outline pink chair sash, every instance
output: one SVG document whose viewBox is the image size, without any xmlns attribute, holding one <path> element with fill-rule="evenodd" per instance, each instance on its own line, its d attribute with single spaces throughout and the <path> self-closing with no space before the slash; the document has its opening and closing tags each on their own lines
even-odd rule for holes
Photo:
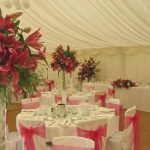
<svg viewBox="0 0 150 150">
<path fill-rule="evenodd" d="M 38 102 L 34 102 L 32 103 L 28 103 L 22 104 L 22 109 L 35 109 L 39 107 L 40 105 L 40 103 Z"/>
<path fill-rule="evenodd" d="M 47 86 L 49 91 L 51 91 L 54 87 L 54 80 L 50 80 L 46 81 L 46 86 Z"/>
<path fill-rule="evenodd" d="M 33 135 L 35 135 L 39 136 L 43 138 L 45 138 L 45 132 L 46 134 L 45 130 L 45 126 L 44 125 L 39 127 L 34 128 L 30 127 L 32 128 L 28 128 L 21 124 L 19 124 L 20 129 L 20 133 L 23 138 L 24 136 L 24 146 L 26 149 L 27 150 L 36 150 L 35 147 L 33 139 Z"/>
<path fill-rule="evenodd" d="M 96 101 L 100 101 L 101 103 L 101 104 L 102 107 L 106 107 L 106 98 L 107 96 L 105 92 L 104 94 L 96 95 L 95 98 Z"/>
<path fill-rule="evenodd" d="M 82 102 L 88 102 L 88 100 L 85 101 L 72 99 L 68 99 L 67 104 L 70 105 L 78 105 Z"/>
<path fill-rule="evenodd" d="M 109 96 L 113 96 L 114 98 L 115 93 L 115 89 L 113 88 L 109 88 L 108 90 L 108 94 Z"/>
<path fill-rule="evenodd" d="M 119 104 L 109 103 L 108 104 L 108 108 L 116 109 L 115 110 L 116 117 L 117 116 L 119 116 L 119 130 L 121 130 L 121 115 L 123 111 L 123 106 Z"/>
<path fill-rule="evenodd" d="M 133 124 L 133 130 L 134 138 L 133 142 L 134 146 L 134 150 L 140 150 L 140 140 L 139 125 L 139 114 L 137 113 L 136 112 L 135 116 L 132 117 L 126 116 L 125 121 L 125 128 L 128 128 L 131 123 Z"/>
<path fill-rule="evenodd" d="M 115 114 L 118 116 L 120 116 L 123 110 L 123 106 L 119 104 L 109 103 L 108 104 L 108 108 L 116 109 L 115 110 Z"/>
<path fill-rule="evenodd" d="M 95 130 L 87 130 L 79 128 L 77 128 L 77 135 L 83 137 L 91 139 L 95 142 L 95 150 L 102 150 L 102 138 L 103 136 L 106 137 L 107 127 L 106 123 L 105 125 L 101 126 L 100 126 Z"/>
<path fill-rule="evenodd" d="M 63 102 L 62 101 L 62 97 L 59 95 L 55 95 L 55 103 Z"/>
<path fill-rule="evenodd" d="M 53 145 L 53 150 L 94 150 L 94 148 L 87 148 L 81 147 L 75 146 L 77 147 L 71 146 L 57 145 Z"/>
</svg>

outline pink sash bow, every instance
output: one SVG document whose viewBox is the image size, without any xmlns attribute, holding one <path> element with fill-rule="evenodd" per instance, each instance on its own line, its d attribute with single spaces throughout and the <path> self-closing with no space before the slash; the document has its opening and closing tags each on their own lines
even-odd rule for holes
<svg viewBox="0 0 150 150">
<path fill-rule="evenodd" d="M 40 127 L 32 128 L 33 127 L 29 128 L 28 128 L 21 124 L 19 124 L 21 136 L 24 137 L 24 145 L 26 149 L 27 150 L 36 150 L 35 147 L 33 139 L 33 135 L 35 135 L 39 136 L 43 138 L 45 138 L 45 132 L 46 134 L 45 130 L 45 126 L 44 125 Z"/>
<path fill-rule="evenodd" d="M 134 150 L 140 150 L 140 141 L 139 137 L 140 139 L 139 126 L 139 114 L 137 113 L 136 112 L 135 116 L 131 117 L 127 116 L 125 119 L 125 128 L 128 128 L 131 123 L 133 124 L 133 131 L 134 137 L 133 142 L 134 146 Z"/>
<path fill-rule="evenodd" d="M 106 107 L 106 98 L 107 96 L 105 92 L 104 94 L 96 95 L 95 97 L 96 101 L 99 101 L 100 99 L 101 105 L 102 107 Z"/>
<path fill-rule="evenodd" d="M 102 138 L 103 136 L 106 137 L 107 127 L 106 123 L 105 125 L 101 126 L 98 127 L 95 131 L 93 130 L 87 130 L 79 128 L 77 128 L 77 135 L 83 137 L 91 139 L 95 142 L 95 150 L 102 150 Z"/>
<path fill-rule="evenodd" d="M 53 150 L 94 150 L 94 148 L 87 148 L 81 147 L 75 146 L 77 147 L 71 146 L 57 145 L 53 145 Z"/>
</svg>

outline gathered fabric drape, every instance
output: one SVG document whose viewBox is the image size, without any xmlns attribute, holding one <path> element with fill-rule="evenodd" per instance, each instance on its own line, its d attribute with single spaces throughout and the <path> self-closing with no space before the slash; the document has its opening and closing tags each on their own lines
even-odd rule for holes
<svg viewBox="0 0 150 150">
<path fill-rule="evenodd" d="M 19 9 L 25 13 L 21 19 L 23 24 L 26 26 L 28 26 L 29 21 L 32 28 L 36 29 L 40 27 L 42 31 L 43 35 L 43 39 L 45 43 L 49 50 L 53 50 L 55 48 L 60 44 L 65 45 L 65 46 L 69 44 L 74 48 L 79 50 L 82 49 L 88 49 L 108 47 L 125 46 L 150 45 L 150 18 L 150 0 L 118 0 L 120 1 L 112 0 L 106 0 L 108 1 L 100 0 L 50 0 L 43 0 L 45 1 L 37 0 L 1 0 L 0 4 L 4 13 L 13 12 Z M 8 6 L 9 10 L 5 6 L 9 5 L 11 1 L 12 7 Z"/>
<path fill-rule="evenodd" d="M 126 78 L 134 80 L 139 80 L 143 82 L 146 82 L 150 80 L 150 68 L 149 70 L 150 62 L 150 0 L 107 0 L 54 0 L 43 0 L 45 1 L 37 0 L 1 0 L 0 4 L 3 14 L 6 14 L 20 10 L 24 12 L 23 16 L 20 18 L 24 27 L 27 27 L 30 21 L 30 27 L 34 29 L 41 28 L 41 32 L 43 35 L 43 40 L 47 49 L 48 53 L 50 53 L 58 46 L 61 44 L 65 47 L 69 44 L 72 48 L 78 51 L 78 55 L 80 59 L 89 57 L 90 56 L 94 57 L 97 60 L 102 60 L 100 65 L 101 71 L 99 75 L 99 80 L 113 80 L 119 78 Z M 57 73 L 52 73 L 50 68 L 49 70 L 49 78 L 57 78 Z M 46 68 L 47 67 L 43 66 L 44 70 L 44 74 L 46 74 Z M 47 59 L 50 63 L 50 55 L 49 55 Z"/>
</svg>

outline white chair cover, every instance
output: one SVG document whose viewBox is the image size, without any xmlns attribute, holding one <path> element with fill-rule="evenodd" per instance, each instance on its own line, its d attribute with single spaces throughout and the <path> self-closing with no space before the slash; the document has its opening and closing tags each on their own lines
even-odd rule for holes
<svg viewBox="0 0 150 150">
<path fill-rule="evenodd" d="M 99 150 L 105 150 L 106 148 L 106 140 L 105 136 L 106 138 L 107 126 L 107 120 L 102 118 L 100 119 L 93 120 L 87 121 L 80 121 L 77 125 L 77 134 L 78 136 L 86 137 L 87 139 L 86 135 L 84 136 L 84 132 L 82 135 L 80 134 L 80 130 L 79 130 L 80 128 L 82 133 L 82 129 L 86 131 L 85 132 L 95 132 L 93 135 L 95 134 L 96 136 L 100 133 L 101 134 L 100 132 L 102 132 L 102 135 L 103 133 L 106 135 L 103 135 L 101 140 L 103 141 L 101 141 L 102 143 L 102 147 L 98 147 L 101 149 Z M 102 129 L 99 130 L 100 127 L 103 127 L 106 126 L 106 128 Z M 97 130 L 98 132 L 96 133 L 95 131 Z M 95 144 L 95 149 L 96 147 L 96 142 Z"/>
<path fill-rule="evenodd" d="M 94 145 L 95 147 L 94 141 L 91 140 L 86 138 L 75 136 L 60 136 L 62 137 L 57 137 L 53 138 L 53 142 L 52 140 L 53 146 L 53 150 L 73 150 L 71 149 L 76 150 L 74 149 L 78 150 L 82 149 L 83 150 L 94 150 Z"/>
<path fill-rule="evenodd" d="M 46 145 L 45 133 L 46 135 L 45 130 L 46 132 L 45 127 L 45 123 L 43 121 L 39 121 L 24 119 L 20 119 L 19 122 L 19 134 L 21 135 L 22 139 L 22 144 L 23 150 L 45 150 L 49 149 L 51 148 Z M 29 149 L 26 149 L 26 145 L 28 145 L 24 142 L 26 142 L 26 137 L 29 143 L 30 140 L 31 143 L 31 140 L 32 138 L 33 140 L 33 144 L 35 149 L 33 149 L 31 144 L 30 142 L 30 144 L 28 148 Z M 33 132 L 33 137 L 31 134 L 30 136 L 31 132 Z M 38 134 L 42 134 L 42 136 L 40 135 Z M 28 139 L 30 138 L 31 138 L 31 139 Z"/>
<path fill-rule="evenodd" d="M 110 138 L 108 139 L 107 144 L 107 150 L 134 150 L 133 139 L 134 134 L 133 131 L 133 125 L 131 125 L 133 124 L 129 125 L 129 127 L 125 129 L 124 130 L 123 132 L 119 132 L 114 135 Z M 135 115 L 136 111 L 136 107 L 134 106 L 131 108 L 127 109 L 125 113 L 125 117 L 129 116 L 132 117 Z"/>
<path fill-rule="evenodd" d="M 108 101 L 107 106 L 108 108 L 115 109 L 115 113 L 117 117 L 118 125 L 119 130 L 120 128 L 119 129 L 121 123 L 121 121 L 120 123 L 121 119 L 121 115 L 123 110 L 123 107 L 121 103 L 120 99 L 118 99 L 110 98 Z"/>
</svg>

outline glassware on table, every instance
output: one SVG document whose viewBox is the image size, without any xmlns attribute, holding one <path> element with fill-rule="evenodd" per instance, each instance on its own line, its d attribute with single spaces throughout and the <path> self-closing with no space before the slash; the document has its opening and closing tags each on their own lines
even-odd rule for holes
<svg viewBox="0 0 150 150">
<path fill-rule="evenodd" d="M 89 114 L 89 104 L 84 102 L 82 103 L 80 103 L 79 106 L 79 114 L 82 116 L 88 116 Z"/>
<path fill-rule="evenodd" d="M 60 103 L 58 104 L 57 105 L 58 117 L 61 118 L 62 118 L 66 117 L 67 113 L 67 111 L 66 104 Z"/>
</svg>

